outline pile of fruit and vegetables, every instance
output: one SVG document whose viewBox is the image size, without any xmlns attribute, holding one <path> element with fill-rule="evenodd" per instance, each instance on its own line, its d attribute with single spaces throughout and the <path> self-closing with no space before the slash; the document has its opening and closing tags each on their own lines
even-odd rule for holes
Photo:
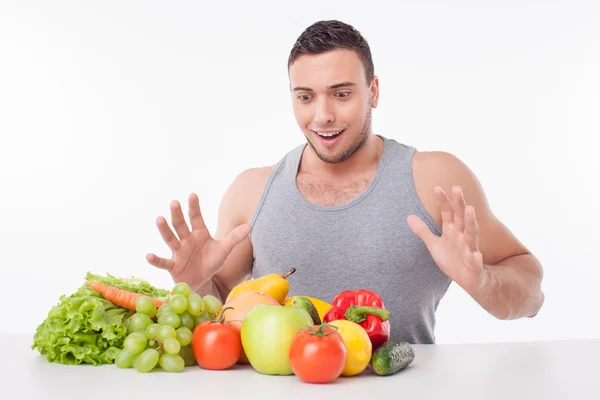
<svg viewBox="0 0 600 400">
<path fill-rule="evenodd" d="M 401 340 L 390 340 L 390 313 L 377 293 L 366 289 L 342 291 L 329 302 L 308 296 L 288 296 L 290 287 L 287 278 L 293 271 L 285 275 L 273 274 L 243 282 L 233 289 L 223 303 L 211 295 L 202 296 L 191 291 L 187 283 L 179 282 L 170 290 L 154 287 L 144 279 L 97 275 L 88 272 L 81 287 L 70 296 L 63 295 L 36 330 L 32 349 L 37 349 L 48 361 L 64 364 L 113 364 L 120 368 L 133 368 L 142 373 L 154 371 L 181 372 L 187 367 L 199 367 L 212 370 L 226 370 L 238 365 L 248 365 L 259 373 L 271 375 L 296 375 L 306 383 L 329 383 L 341 376 L 355 376 L 370 368 L 376 375 L 389 376 L 402 370 L 414 361 L 415 354 L 410 344 Z"/>
</svg>

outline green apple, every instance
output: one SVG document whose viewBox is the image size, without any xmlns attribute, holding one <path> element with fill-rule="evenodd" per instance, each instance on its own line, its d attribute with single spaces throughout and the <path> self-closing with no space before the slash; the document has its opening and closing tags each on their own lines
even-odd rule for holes
<svg viewBox="0 0 600 400">
<path fill-rule="evenodd" d="M 306 327 L 314 325 L 311 316 L 305 309 L 298 307 L 286 307 L 282 305 L 257 305 L 249 311 L 242 322 L 241 331 L 241 339 L 243 348 L 248 360 L 254 369 L 263 374 L 272 375 L 293 375 L 289 360 L 289 353 L 292 341 L 297 334 Z"/>
</svg>

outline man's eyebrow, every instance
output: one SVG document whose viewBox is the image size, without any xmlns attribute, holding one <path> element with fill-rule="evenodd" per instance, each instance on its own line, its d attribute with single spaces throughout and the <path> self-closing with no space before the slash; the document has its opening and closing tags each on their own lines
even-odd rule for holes
<svg viewBox="0 0 600 400">
<path fill-rule="evenodd" d="M 356 86 L 356 83 L 348 81 L 346 82 L 337 83 L 329 86 L 328 85 L 328 89 L 335 89 L 343 87 L 354 86 Z M 313 90 L 312 88 L 299 86 L 294 88 L 293 87 L 293 91 L 307 91 L 312 92 Z"/>
<path fill-rule="evenodd" d="M 352 86 L 356 86 L 356 83 L 348 81 L 344 82 L 343 82 L 332 85 L 327 88 L 330 89 L 336 89 L 342 87 Z"/>
</svg>

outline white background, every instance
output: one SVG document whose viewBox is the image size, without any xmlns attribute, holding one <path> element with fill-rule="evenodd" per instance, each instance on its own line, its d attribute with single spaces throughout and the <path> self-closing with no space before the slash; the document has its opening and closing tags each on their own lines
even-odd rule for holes
<svg viewBox="0 0 600 400">
<path fill-rule="evenodd" d="M 146 263 L 146 252 L 170 255 L 155 226 L 155 217 L 168 214 L 170 200 L 186 201 L 189 192 L 198 192 L 206 222 L 214 234 L 218 205 L 231 180 L 245 168 L 272 164 L 304 139 L 294 120 L 288 90 L 286 62 L 289 51 L 302 30 L 319 19 L 339 19 L 355 25 L 369 41 L 381 87 L 380 105 L 374 112 L 374 131 L 424 150 L 444 150 L 458 155 L 479 176 L 494 211 L 543 263 L 546 303 L 537 318 L 510 322 L 495 320 L 453 285 L 438 308 L 437 343 L 490 342 L 600 338 L 600 317 L 597 294 L 599 280 L 600 163 L 596 157 L 600 142 L 600 4 L 594 1 L 417 1 L 407 2 L 326 2 L 224 2 L 219 5 L 191 1 L 1 2 L 0 7 L 0 241 L 1 289 L 4 299 L 0 330 L 32 333 L 62 293 L 69 294 L 82 284 L 86 272 L 141 276 L 157 286 L 172 287 L 170 276 Z"/>
</svg>

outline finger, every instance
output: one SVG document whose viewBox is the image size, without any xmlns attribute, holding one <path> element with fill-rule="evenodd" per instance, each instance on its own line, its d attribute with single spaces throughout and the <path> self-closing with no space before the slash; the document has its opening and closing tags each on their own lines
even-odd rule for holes
<svg viewBox="0 0 600 400">
<path fill-rule="evenodd" d="M 185 221 L 181 207 L 178 201 L 173 201 L 171 204 L 171 214 L 173 227 L 174 227 L 180 240 L 184 239 L 190 235 L 189 229 Z"/>
<path fill-rule="evenodd" d="M 452 193 L 452 201 L 454 213 L 454 224 L 458 232 L 463 232 L 465 224 L 464 219 L 464 215 L 466 204 L 463 195 L 462 190 L 460 186 L 454 186 Z"/>
<path fill-rule="evenodd" d="M 193 192 L 189 197 L 189 216 L 192 230 L 202 230 L 207 229 L 201 213 L 198 196 Z"/>
<path fill-rule="evenodd" d="M 467 245 L 471 251 L 478 251 L 478 234 L 479 234 L 477 221 L 476 220 L 474 207 L 468 205 L 465 209 L 465 219 L 464 240 Z"/>
<path fill-rule="evenodd" d="M 251 226 L 248 224 L 242 224 L 234 229 L 227 237 L 220 241 L 220 247 L 225 257 L 226 257 L 232 252 L 233 248 L 243 241 L 249 234 L 251 230 Z"/>
<path fill-rule="evenodd" d="M 466 267 L 471 270 L 472 273 L 480 272 L 482 267 L 483 267 L 483 258 L 480 252 L 476 251 L 477 252 L 470 252 L 464 256 L 465 267 Z"/>
<path fill-rule="evenodd" d="M 477 251 L 470 254 L 469 261 L 467 265 L 467 267 L 472 269 L 476 271 L 481 269 L 483 266 L 483 258 L 481 252 Z"/>
<path fill-rule="evenodd" d="M 180 243 L 179 241 L 170 228 L 165 218 L 163 217 L 158 217 L 156 223 L 162 238 L 171 250 L 174 251 L 178 250 L 180 247 Z"/>
<path fill-rule="evenodd" d="M 481 252 L 477 251 L 473 253 L 473 258 L 476 266 L 483 266 L 483 256 Z"/>
<path fill-rule="evenodd" d="M 146 255 L 146 259 L 150 264 L 154 266 L 165 270 L 170 271 L 172 270 L 175 264 L 172 260 L 167 259 L 159 257 L 152 253 L 150 253 Z"/>
<path fill-rule="evenodd" d="M 441 208 L 442 223 L 443 225 L 450 224 L 454 223 L 454 209 L 452 204 L 450 200 L 446 195 L 444 191 L 440 186 L 436 186 L 434 189 L 435 196 L 437 201 Z"/>
<path fill-rule="evenodd" d="M 430 249 L 434 242 L 438 237 L 432 233 L 430 229 L 427 226 L 420 218 L 415 215 L 409 215 L 407 218 L 408 225 L 416 236 L 422 240 L 426 246 Z"/>
</svg>

